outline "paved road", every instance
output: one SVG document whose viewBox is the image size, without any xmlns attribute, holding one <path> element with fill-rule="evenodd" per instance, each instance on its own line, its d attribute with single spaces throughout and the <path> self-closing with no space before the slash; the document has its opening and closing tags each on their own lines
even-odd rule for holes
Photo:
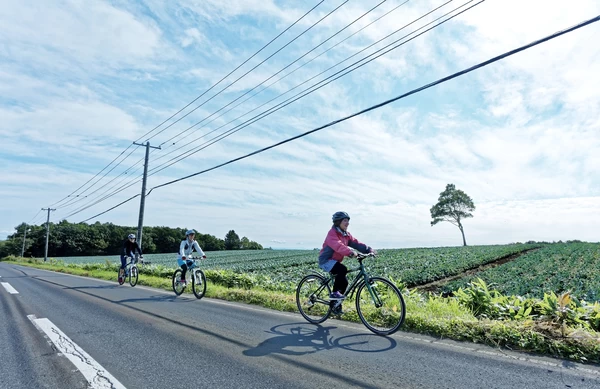
<svg viewBox="0 0 600 389">
<path fill-rule="evenodd" d="M 437 340 L 433 338 L 400 332 L 390 337 L 380 337 L 370 334 L 362 325 L 330 320 L 319 326 L 306 323 L 299 314 L 283 313 L 252 306 L 209 299 L 175 297 L 173 293 L 142 287 L 119 286 L 114 282 L 96 280 L 0 263 L 0 282 L 7 283 L 19 293 L 13 294 L 0 287 L 0 388 L 27 388 L 36 387 L 69 388 L 87 387 L 88 381 L 68 358 L 70 353 L 56 347 L 31 321 L 48 320 L 63 333 L 62 337 L 88 354 L 75 353 L 80 363 L 101 367 L 104 371 L 95 387 L 123 386 L 129 388 L 162 388 L 178 386 L 225 388 L 316 388 L 324 387 L 407 388 L 600 388 L 600 367 L 581 365 L 548 358 L 537 358 L 467 343 Z"/>
</svg>

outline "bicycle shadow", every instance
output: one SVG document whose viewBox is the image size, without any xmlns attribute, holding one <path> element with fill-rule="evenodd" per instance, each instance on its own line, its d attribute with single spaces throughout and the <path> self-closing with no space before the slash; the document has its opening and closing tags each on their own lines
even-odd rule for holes
<svg viewBox="0 0 600 389">
<path fill-rule="evenodd" d="M 256 357 L 277 354 L 297 356 L 315 353 L 324 350 L 328 350 L 338 348 L 356 352 L 383 352 L 395 348 L 397 344 L 393 338 L 380 336 L 373 334 L 361 334 L 349 335 L 337 338 L 330 335 L 330 330 L 338 328 L 334 326 L 324 327 L 320 325 L 315 325 L 304 323 L 291 323 L 274 326 L 266 333 L 271 333 L 277 335 L 263 341 L 255 347 L 243 351 L 243 355 Z"/>
</svg>

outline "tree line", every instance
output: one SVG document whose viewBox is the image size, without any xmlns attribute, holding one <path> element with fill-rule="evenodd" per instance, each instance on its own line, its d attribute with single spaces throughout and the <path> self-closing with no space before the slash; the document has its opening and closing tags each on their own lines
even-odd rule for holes
<svg viewBox="0 0 600 389">
<path fill-rule="evenodd" d="M 118 255 L 128 234 L 133 233 L 137 235 L 137 228 L 97 222 L 93 224 L 79 223 L 70 223 L 66 220 L 58 223 L 50 223 L 50 233 L 48 243 L 48 257 L 84 256 L 107 255 Z M 46 228 L 45 223 L 41 225 L 27 225 L 23 223 L 15 228 L 16 232 L 0 243 L 0 258 L 10 255 L 21 255 L 24 235 L 26 230 L 24 257 L 43 257 L 45 249 Z M 178 251 L 180 243 L 185 237 L 185 228 L 162 227 L 143 227 L 142 251 L 146 254 L 157 253 L 173 253 Z M 240 238 L 234 230 L 230 230 L 223 239 L 207 234 L 197 233 L 195 238 L 204 251 L 235 250 L 263 250 L 262 245 L 245 237 Z"/>
</svg>

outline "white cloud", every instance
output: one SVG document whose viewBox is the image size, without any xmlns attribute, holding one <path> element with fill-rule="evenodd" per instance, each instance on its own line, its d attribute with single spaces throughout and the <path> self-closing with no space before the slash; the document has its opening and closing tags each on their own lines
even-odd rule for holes
<svg viewBox="0 0 600 389">
<path fill-rule="evenodd" d="M 472 196 L 477 206 L 475 217 L 464 222 L 469 244 L 507 243 L 512 241 L 573 239 L 598 240 L 600 187 L 596 174 L 600 161 L 600 106 L 598 50 L 592 43 L 600 27 L 591 26 L 461 78 L 267 152 L 180 183 L 155 190 L 146 200 L 146 225 L 188 226 L 222 237 L 231 229 L 264 245 L 320 247 L 332 213 L 343 208 L 352 214 L 351 230 L 359 239 L 378 247 L 461 245 L 460 232 L 450 224 L 430 226 L 429 210 L 446 184 L 452 182 Z M 307 10 L 295 3 L 206 1 L 186 3 L 148 2 L 152 17 L 125 1 L 122 8 L 97 3 L 86 10 L 73 3 L 52 4 L 45 12 L 28 14 L 13 4 L 1 18 L 0 37 L 7 43 L 0 50 L 0 130 L 3 138 L 0 155 L 5 164 L 0 180 L 0 230 L 8 230 L 83 184 L 131 142 L 209 87 Z M 597 14 L 600 6 L 591 0 L 570 4 L 555 2 L 486 2 L 436 30 L 166 170 L 149 178 L 148 188 L 212 166 L 308 130 Z M 278 85 L 203 128 L 190 131 L 178 145 L 151 153 L 151 168 L 177 154 L 161 157 L 173 150 L 195 150 L 201 142 L 183 145 L 310 77 L 440 3 L 431 1 L 406 5 Z M 313 47 L 367 9 L 367 4 L 351 3 L 226 92 L 151 141 L 155 145 L 207 116 Z M 137 224 L 138 198 L 96 219 L 127 225 Z M 81 221 L 139 192 L 138 182 L 112 198 L 74 216 L 69 221 Z M 56 220 L 110 191 L 114 183 L 106 179 L 84 194 L 90 197 L 52 215 Z M 289 39 L 334 6 L 328 3 L 284 36 Z M 112 179 L 141 158 L 142 148 L 107 177 Z M 282 44 L 284 38 L 227 80 L 233 80 Z M 142 171 L 140 163 L 117 181 L 126 186 Z M 368 18 L 392 8 L 387 4 Z M 244 35 L 259 30 L 262 38 Z M 38 72 L 40 65 L 52 71 Z M 42 20 L 35 29 L 32 20 Z"/>
<path fill-rule="evenodd" d="M 195 43 L 195 44 L 199 44 L 206 43 L 205 38 L 201 32 L 196 28 L 189 28 L 184 31 L 185 35 L 181 40 L 181 44 L 183 47 L 187 47 Z"/>
<path fill-rule="evenodd" d="M 76 69 L 84 63 L 87 68 L 92 67 L 98 72 L 104 66 L 117 66 L 125 64 L 129 66 L 145 67 L 146 63 L 141 61 L 152 58 L 161 47 L 161 33 L 157 27 L 139 20 L 132 14 L 101 2 L 85 3 L 68 1 L 40 6 L 35 2 L 22 1 L 6 4 L 0 17 L 0 38 L 6 42 L 11 42 L 10 46 L 5 46 L 4 55 L 23 61 L 46 66 L 50 68 Z M 16 46 L 20 47 L 18 51 L 9 49 Z"/>
</svg>

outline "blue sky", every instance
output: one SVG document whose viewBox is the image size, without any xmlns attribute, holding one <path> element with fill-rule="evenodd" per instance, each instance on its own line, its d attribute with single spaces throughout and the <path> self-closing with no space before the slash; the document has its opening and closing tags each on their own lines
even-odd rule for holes
<svg viewBox="0 0 600 389">
<path fill-rule="evenodd" d="M 429 210 L 448 182 L 471 195 L 478 209 L 464 225 L 469 244 L 492 244 L 518 241 L 573 239 L 597 241 L 600 228 L 600 186 L 597 173 L 600 166 L 600 47 L 600 25 L 592 25 L 493 65 L 281 147 L 215 171 L 154 191 L 146 200 L 145 224 L 186 227 L 223 237 L 230 228 L 266 246 L 309 248 L 321 246 L 332 212 L 343 209 L 352 215 L 351 232 L 376 248 L 461 245 L 460 232 L 451 224 L 431 226 Z M 319 2 L 267 1 L 153 1 L 57 2 L 40 5 L 37 1 L 11 1 L 0 9 L 0 163 L 0 239 L 22 222 L 41 223 L 46 219 L 38 211 L 76 190 L 137 139 L 201 94 Z M 212 166 L 308 130 L 377 103 L 599 14 L 600 4 L 594 0 L 580 0 L 570 4 L 560 1 L 487 0 L 464 14 L 229 137 L 149 177 L 148 188 Z M 221 117 L 210 116 L 349 24 L 380 1 L 352 1 L 347 3 L 280 52 L 173 126 L 149 140 L 154 145 L 166 142 L 150 156 L 150 170 L 183 152 L 197 150 L 205 139 L 191 142 L 212 130 L 216 136 L 242 121 L 227 123 L 310 78 L 445 2 L 440 0 L 412 0 L 241 105 L 227 111 L 253 92 L 228 107 Z M 80 222 L 140 192 L 142 147 L 136 150 L 92 189 L 76 191 L 82 201 L 59 203 L 50 220 Z M 189 108 L 195 107 L 276 51 L 344 1 L 325 1 L 286 33 Z M 292 71 L 404 1 L 389 0 L 270 81 L 267 85 Z M 136 226 L 139 203 L 137 199 L 94 220 Z M 466 2 L 455 1 L 353 59 L 359 59 Z M 88 209 L 68 216 L 111 190 L 115 183 L 127 189 Z M 268 108 L 305 88 L 301 87 L 262 108 Z M 172 137 L 204 119 L 203 123 L 168 141 Z"/>
</svg>

